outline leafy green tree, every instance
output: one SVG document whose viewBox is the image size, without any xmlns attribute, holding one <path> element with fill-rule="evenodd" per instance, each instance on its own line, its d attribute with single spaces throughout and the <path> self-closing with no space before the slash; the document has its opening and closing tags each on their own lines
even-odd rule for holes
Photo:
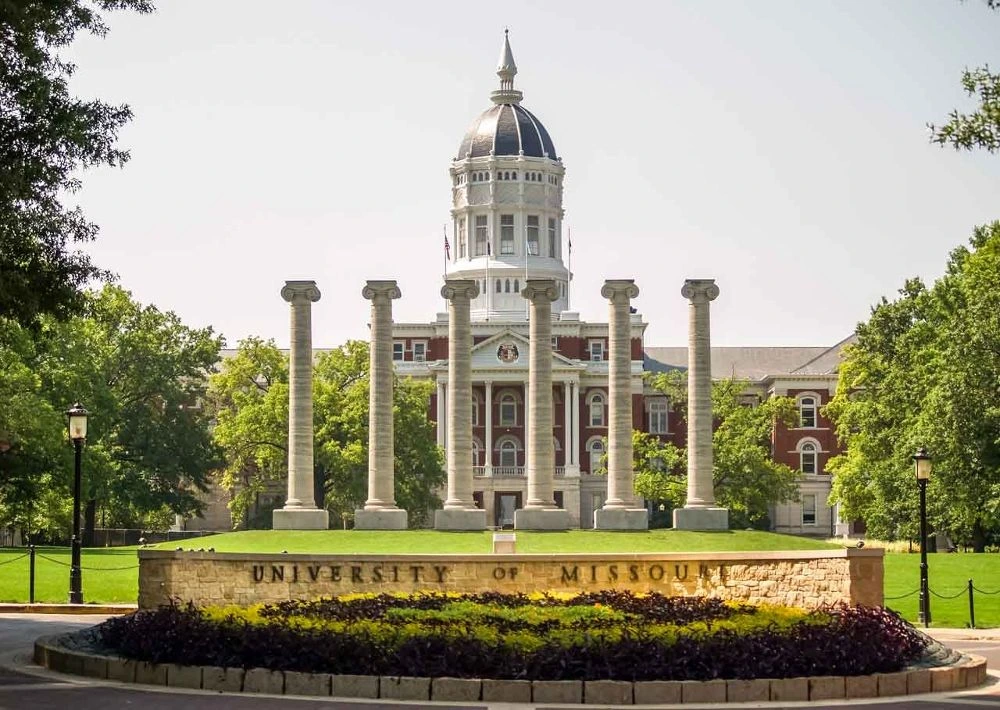
<svg viewBox="0 0 1000 710">
<path fill-rule="evenodd" d="M 0 2 L 0 196 L 0 316 L 11 318 L 22 324 L 34 324 L 42 313 L 67 317 L 79 306 L 82 287 L 91 279 L 108 276 L 93 264 L 88 256 L 71 245 L 94 239 L 98 227 L 87 220 L 79 207 L 69 208 L 61 203 L 65 195 L 80 188 L 79 170 L 99 165 L 120 166 L 128 160 L 129 153 L 116 147 L 117 131 L 132 117 L 128 106 L 113 106 L 98 100 L 83 101 L 70 93 L 68 83 L 76 67 L 60 58 L 57 51 L 71 43 L 79 31 L 102 36 L 108 31 L 99 12 L 126 9 L 144 13 L 153 10 L 149 0 L 35 0 L 31 2 Z"/>
<path fill-rule="evenodd" d="M 1000 530 L 1000 337 L 1000 296 L 995 283 L 1000 270 L 1000 221 L 975 230 L 969 248 L 961 247 L 951 253 L 945 275 L 929 289 L 918 279 L 908 280 L 895 301 L 882 300 L 873 310 L 870 320 L 857 326 L 858 341 L 846 351 L 836 395 L 827 408 L 846 452 L 830 461 L 830 469 L 835 475 L 833 497 L 840 502 L 845 516 L 865 519 L 870 534 L 888 539 L 917 537 L 917 490 L 910 458 L 918 446 L 928 446 L 936 460 L 929 490 L 929 513 L 932 523 L 983 551 L 990 535 Z"/>
<path fill-rule="evenodd" d="M 775 422 L 795 423 L 796 412 L 794 401 L 787 397 L 772 397 L 752 407 L 745 405 L 742 397 L 748 386 L 748 382 L 732 379 L 712 382 L 712 404 L 715 427 L 713 435 L 714 486 L 717 502 L 730 510 L 730 524 L 735 527 L 762 525 L 766 521 L 769 507 L 774 501 L 795 500 L 799 473 L 771 458 L 771 441 Z M 686 453 L 669 442 L 661 442 L 647 435 L 634 435 L 636 478 L 636 490 L 648 499 L 669 501 L 673 507 L 683 506 L 686 498 Z M 674 411 L 685 417 L 687 408 L 687 374 L 684 370 L 653 375 L 648 379 L 652 388 L 670 397 Z"/>
<path fill-rule="evenodd" d="M 978 101 L 978 106 L 972 113 L 962 113 L 956 110 L 952 111 L 947 122 L 941 125 L 929 124 L 931 135 L 931 141 L 943 145 L 950 145 L 957 149 L 971 150 L 975 148 L 982 148 L 992 153 L 1000 151 L 1000 74 L 991 72 L 989 66 L 963 70 L 961 82 L 964 90 L 968 96 L 973 97 Z M 990 9 L 1000 9 L 1000 0 L 984 0 Z"/>
<path fill-rule="evenodd" d="M 199 491 L 204 489 L 207 474 L 219 463 L 218 452 L 210 437 L 208 414 L 200 405 L 208 372 L 217 360 L 222 341 L 209 329 L 187 328 L 175 314 L 135 302 L 126 290 L 108 285 L 98 292 L 86 295 L 82 315 L 61 321 L 44 316 L 35 329 L 28 330 L 9 320 L 4 321 L 0 359 L 9 361 L 11 377 L 3 377 L 0 386 L 8 396 L 0 398 L 0 427 L 11 433 L 4 466 L 11 472 L 5 496 L 10 510 L 24 513 L 25 505 L 46 491 L 69 497 L 72 471 L 63 413 L 75 400 L 83 403 L 91 413 L 84 457 L 85 544 L 91 540 L 98 509 L 109 526 L 137 526 L 168 511 L 188 515 L 200 509 Z"/>
<path fill-rule="evenodd" d="M 213 435 L 226 454 L 222 483 L 233 495 L 230 506 L 236 520 L 247 520 L 261 494 L 283 492 L 287 474 L 288 376 L 287 357 L 270 341 L 249 339 L 240 343 L 236 356 L 223 362 L 220 371 L 211 377 L 210 394 L 218 419 Z M 368 343 L 353 341 L 316 357 L 313 382 L 316 461 L 325 505 L 335 522 L 357 509 L 367 497 L 368 445 L 369 356 Z M 394 392 L 395 483 L 397 504 L 409 511 L 411 525 L 423 525 L 427 512 L 441 504 L 435 492 L 444 483 L 443 460 L 428 413 L 431 383 L 407 379 L 397 380 Z M 270 511 L 266 511 L 253 522 L 269 526 Z"/>
</svg>

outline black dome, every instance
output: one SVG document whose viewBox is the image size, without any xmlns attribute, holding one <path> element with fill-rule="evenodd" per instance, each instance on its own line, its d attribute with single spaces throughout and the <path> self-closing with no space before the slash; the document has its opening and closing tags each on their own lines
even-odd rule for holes
<svg viewBox="0 0 1000 710">
<path fill-rule="evenodd" d="M 461 144 L 458 156 L 459 160 L 471 157 L 487 157 L 492 154 L 496 156 L 519 156 L 523 150 L 523 156 L 534 157 L 546 157 L 554 160 L 558 159 L 552 140 L 542 123 L 529 111 L 519 104 L 503 103 L 492 107 L 478 117 L 467 132 Z"/>
</svg>

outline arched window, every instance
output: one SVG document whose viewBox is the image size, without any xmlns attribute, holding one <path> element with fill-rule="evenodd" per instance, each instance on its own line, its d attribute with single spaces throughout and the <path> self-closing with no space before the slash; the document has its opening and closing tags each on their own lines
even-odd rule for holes
<svg viewBox="0 0 1000 710">
<path fill-rule="evenodd" d="M 513 180 L 517 180 L 517 172 L 515 171 L 511 173 L 512 177 Z"/>
<path fill-rule="evenodd" d="M 474 393 L 471 400 L 472 414 L 472 426 L 479 426 L 479 403 L 478 399 Z"/>
<path fill-rule="evenodd" d="M 515 442 L 509 439 L 508 439 L 501 442 L 499 447 L 500 451 L 500 466 L 505 467 L 515 467 L 517 464 L 517 448 Z"/>
<path fill-rule="evenodd" d="M 818 460 L 818 447 L 813 441 L 807 440 L 799 443 L 800 467 L 800 471 L 805 474 L 815 474 L 819 473 Z"/>
<path fill-rule="evenodd" d="M 496 292 L 501 294 L 502 290 L 502 283 L 500 279 L 496 279 Z"/>
<path fill-rule="evenodd" d="M 602 392 L 595 392 L 588 398 L 589 410 L 589 422 L 591 427 L 600 427 L 605 426 L 605 400 Z"/>
<path fill-rule="evenodd" d="M 511 283 L 509 279 L 508 279 L 506 280 L 505 281 L 505 292 L 509 293 L 510 291 Z"/>
<path fill-rule="evenodd" d="M 520 293 L 519 282 L 516 278 L 514 281 L 514 292 L 516 293 Z"/>
<path fill-rule="evenodd" d="M 589 442 L 588 447 L 590 466 L 590 473 L 595 475 L 602 467 L 602 459 L 604 455 L 604 448 L 603 441 L 599 438 L 594 438 Z"/>
<path fill-rule="evenodd" d="M 799 407 L 800 422 L 799 426 L 802 428 L 815 428 L 817 425 L 817 396 L 810 394 L 808 395 L 800 395 L 798 399 Z"/>
<path fill-rule="evenodd" d="M 513 394 L 507 393 L 501 396 L 499 402 L 499 422 L 500 426 L 517 426 L 517 401 Z"/>
<path fill-rule="evenodd" d="M 472 466 L 476 467 L 480 465 L 480 448 L 478 443 L 476 440 L 472 440 L 471 446 Z"/>
</svg>

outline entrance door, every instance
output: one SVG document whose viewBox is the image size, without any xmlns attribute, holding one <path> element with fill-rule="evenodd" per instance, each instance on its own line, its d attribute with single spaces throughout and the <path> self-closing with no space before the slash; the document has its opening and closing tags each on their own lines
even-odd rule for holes
<svg viewBox="0 0 1000 710">
<path fill-rule="evenodd" d="M 495 525 L 501 529 L 512 529 L 514 522 L 514 511 L 522 507 L 522 492 L 513 492 L 497 491 L 495 494 Z"/>
</svg>

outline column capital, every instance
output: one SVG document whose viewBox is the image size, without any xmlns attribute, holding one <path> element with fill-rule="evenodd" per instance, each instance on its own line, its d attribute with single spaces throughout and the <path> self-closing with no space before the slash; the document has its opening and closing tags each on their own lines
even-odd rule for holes
<svg viewBox="0 0 1000 710">
<path fill-rule="evenodd" d="M 374 301 L 390 301 L 401 297 L 401 293 L 396 280 L 368 280 L 362 291 L 362 295 L 366 299 Z"/>
<path fill-rule="evenodd" d="M 556 301 L 559 295 L 555 280 L 551 279 L 528 279 L 521 293 L 524 298 L 534 303 L 550 303 Z"/>
<path fill-rule="evenodd" d="M 460 279 L 446 279 L 444 285 L 441 289 L 441 293 L 442 297 L 450 301 L 459 298 L 465 298 L 470 300 L 479 295 L 479 290 L 478 281 L 474 280 Z"/>
<path fill-rule="evenodd" d="M 288 280 L 280 291 L 281 297 L 288 302 L 293 303 L 299 303 L 316 302 L 320 300 L 321 294 L 314 280 Z"/>
<path fill-rule="evenodd" d="M 634 280 L 630 279 L 611 279 L 606 280 L 601 290 L 601 295 L 609 300 L 610 303 L 615 304 L 625 303 L 639 295 L 639 289 L 635 284 Z"/>
<path fill-rule="evenodd" d="M 720 292 L 719 288 L 715 283 L 715 279 L 686 279 L 684 285 L 681 290 L 681 295 L 686 298 L 696 303 L 705 303 L 716 299 Z"/>
</svg>

